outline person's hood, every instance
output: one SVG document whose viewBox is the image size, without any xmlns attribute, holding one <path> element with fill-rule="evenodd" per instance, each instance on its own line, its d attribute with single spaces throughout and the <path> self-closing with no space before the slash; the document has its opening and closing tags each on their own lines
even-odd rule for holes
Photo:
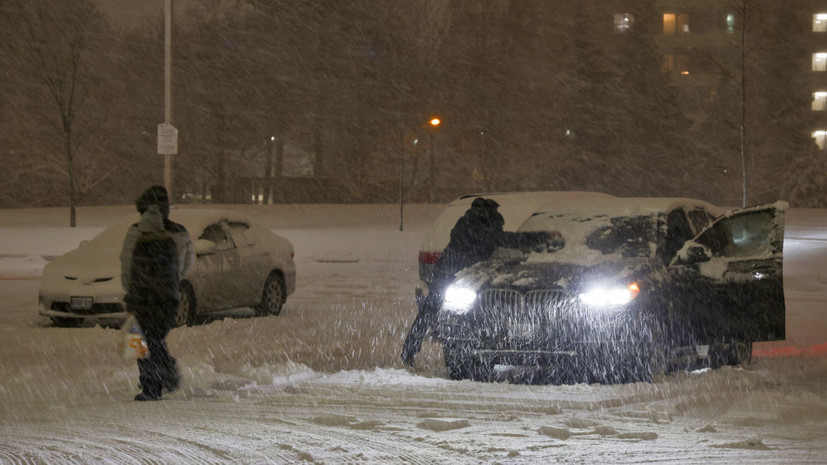
<svg viewBox="0 0 827 465">
<path fill-rule="evenodd" d="M 138 224 L 138 230 L 143 233 L 150 232 L 158 233 L 164 231 L 164 217 L 158 205 L 149 205 L 143 213 Z"/>
<path fill-rule="evenodd" d="M 166 189 L 164 186 L 156 185 L 148 188 L 144 191 L 136 201 L 136 207 L 139 213 L 143 214 L 150 205 L 157 205 L 164 218 L 168 216 L 170 211 L 169 197 Z"/>
</svg>

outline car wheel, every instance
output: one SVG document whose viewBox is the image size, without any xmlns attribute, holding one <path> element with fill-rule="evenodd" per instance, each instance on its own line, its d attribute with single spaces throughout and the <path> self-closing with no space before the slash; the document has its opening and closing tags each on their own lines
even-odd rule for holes
<svg viewBox="0 0 827 465">
<path fill-rule="evenodd" d="M 455 346 L 451 344 L 443 344 L 443 349 L 444 357 L 448 378 L 454 380 L 459 380 L 471 378 L 471 373 L 469 369 L 469 364 L 467 358 L 467 354 L 464 348 Z"/>
<path fill-rule="evenodd" d="M 648 326 L 648 335 L 642 345 L 643 350 L 635 373 L 639 381 L 652 382 L 667 373 L 670 348 L 664 334 L 663 328 L 658 322 L 654 322 Z"/>
<path fill-rule="evenodd" d="M 279 315 L 282 309 L 283 304 L 286 299 L 285 285 L 283 276 L 278 272 L 272 272 L 268 278 L 263 289 L 261 302 L 257 308 L 257 316 Z"/>
<path fill-rule="evenodd" d="M 710 345 L 708 357 L 710 368 L 717 368 L 728 365 L 734 366 L 741 365 L 747 365 L 751 363 L 752 355 L 752 342 L 732 342 L 728 343 Z"/>
<path fill-rule="evenodd" d="M 471 357 L 469 365 L 470 378 L 475 381 L 490 382 L 493 376 L 494 366 L 491 362 Z"/>
<path fill-rule="evenodd" d="M 59 327 L 65 328 L 72 327 L 78 327 L 82 325 L 84 319 L 78 318 L 66 318 L 52 317 L 51 319 L 54 326 Z"/>
<path fill-rule="evenodd" d="M 187 282 L 182 282 L 179 291 L 179 303 L 175 320 L 175 326 L 178 327 L 192 324 L 195 320 L 196 310 L 196 302 L 192 288 Z"/>
</svg>

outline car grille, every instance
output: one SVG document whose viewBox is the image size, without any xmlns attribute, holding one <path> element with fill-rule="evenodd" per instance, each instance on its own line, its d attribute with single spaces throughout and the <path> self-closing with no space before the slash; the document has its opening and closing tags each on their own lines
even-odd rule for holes
<svg viewBox="0 0 827 465">
<path fill-rule="evenodd" d="M 482 320 L 482 325 L 489 337 L 501 343 L 506 343 L 511 346 L 517 346 L 525 344 L 534 345 L 539 342 L 554 340 L 559 343 L 566 341 L 581 340 L 588 338 L 586 333 L 592 326 L 583 311 L 582 307 L 559 291 L 549 290 L 539 290 L 524 292 L 512 290 L 490 289 L 482 292 L 478 298 L 479 316 Z"/>
</svg>

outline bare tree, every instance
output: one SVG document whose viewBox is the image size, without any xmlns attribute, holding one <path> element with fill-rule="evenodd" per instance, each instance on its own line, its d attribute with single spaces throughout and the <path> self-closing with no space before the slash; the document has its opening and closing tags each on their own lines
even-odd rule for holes
<svg viewBox="0 0 827 465">
<path fill-rule="evenodd" d="M 61 2 L 21 0 L 15 3 L 20 15 L 20 34 L 23 39 L 23 47 L 29 56 L 38 80 L 43 84 L 59 115 L 59 125 L 62 132 L 63 160 L 57 165 L 63 168 L 68 179 L 69 191 L 70 226 L 75 228 L 78 190 L 80 182 L 77 172 L 77 151 L 84 138 L 78 136 L 77 125 L 87 99 L 89 88 L 84 67 L 90 37 L 99 31 L 100 17 L 92 3 L 75 2 L 68 7 Z M 84 185 L 94 181 L 87 180 Z"/>
</svg>

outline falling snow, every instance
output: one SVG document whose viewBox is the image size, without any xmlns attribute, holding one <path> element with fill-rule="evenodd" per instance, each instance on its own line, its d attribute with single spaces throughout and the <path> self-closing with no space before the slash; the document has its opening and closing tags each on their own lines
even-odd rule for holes
<svg viewBox="0 0 827 465">
<path fill-rule="evenodd" d="M 401 342 L 414 315 L 413 289 L 417 281 L 417 249 L 440 206 L 408 205 L 405 231 L 398 231 L 398 211 L 392 206 L 283 206 L 242 208 L 294 242 L 299 276 L 298 287 L 279 317 L 252 318 L 250 309 L 238 309 L 225 319 L 173 330 L 167 342 L 183 370 L 183 387 L 156 403 L 133 403 L 137 380 L 135 363 L 120 356 L 121 331 L 92 325 L 81 328 L 56 328 L 36 313 L 37 278 L 44 264 L 131 211 L 131 207 L 81 208 L 78 229 L 64 228 L 65 209 L 0 211 L 0 438 L 0 463 L 195 463 L 705 463 L 823 463 L 827 452 L 827 359 L 824 355 L 827 222 L 819 211 L 788 211 L 785 247 L 785 289 L 788 309 L 787 342 L 756 345 L 754 362 L 746 367 L 676 373 L 652 382 L 617 385 L 531 385 L 505 369 L 496 383 L 446 380 L 439 345 L 427 339 L 414 370 L 404 370 L 399 357 Z"/>
</svg>

